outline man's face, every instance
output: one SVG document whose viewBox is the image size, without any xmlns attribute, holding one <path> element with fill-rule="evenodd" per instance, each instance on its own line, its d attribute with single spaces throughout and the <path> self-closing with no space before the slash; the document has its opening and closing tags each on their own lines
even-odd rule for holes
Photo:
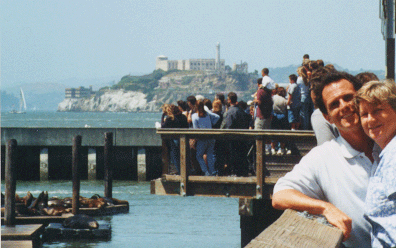
<svg viewBox="0 0 396 248">
<path fill-rule="evenodd" d="M 353 86 L 349 81 L 345 79 L 341 79 L 340 81 L 334 82 L 324 87 L 322 93 L 323 101 L 326 107 L 328 113 L 323 116 L 331 123 L 336 125 L 340 132 L 348 131 L 352 131 L 353 129 L 361 127 L 359 119 L 353 100 L 354 96 L 356 92 Z"/>
<path fill-rule="evenodd" d="M 359 114 L 361 119 L 361 123 L 364 130 L 367 135 L 371 138 L 383 149 L 393 138 L 396 134 L 396 112 L 388 103 L 384 103 L 379 105 L 371 104 L 364 100 L 359 103 Z"/>
</svg>

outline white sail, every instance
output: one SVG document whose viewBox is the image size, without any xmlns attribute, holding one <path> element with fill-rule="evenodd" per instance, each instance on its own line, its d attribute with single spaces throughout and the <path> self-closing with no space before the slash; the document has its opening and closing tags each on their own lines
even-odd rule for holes
<svg viewBox="0 0 396 248">
<path fill-rule="evenodd" d="M 20 104 L 19 113 L 25 113 L 27 108 L 26 105 L 26 103 L 24 95 L 22 88 L 20 88 Z"/>
</svg>

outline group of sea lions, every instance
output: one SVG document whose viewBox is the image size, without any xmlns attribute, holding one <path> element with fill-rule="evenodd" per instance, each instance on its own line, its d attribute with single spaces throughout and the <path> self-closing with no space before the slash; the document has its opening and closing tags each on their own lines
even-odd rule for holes
<svg viewBox="0 0 396 248">
<path fill-rule="evenodd" d="M 72 204 L 72 197 L 67 197 L 63 199 L 55 197 L 48 198 L 48 192 L 42 191 L 36 199 L 30 192 L 27 192 L 27 196 L 21 197 L 17 194 L 15 195 L 16 211 L 17 216 L 33 216 L 40 215 L 55 216 L 59 216 L 65 213 L 71 212 Z M 107 206 L 122 205 L 129 205 L 128 201 L 123 200 L 119 200 L 115 198 L 102 197 L 96 194 L 89 198 L 79 196 L 79 208 L 103 208 Z M 2 203 L 4 203 L 4 196 L 5 195 L 1 194 L 2 199 Z M 2 213 L 4 212 L 4 208 L 2 208 Z"/>
</svg>

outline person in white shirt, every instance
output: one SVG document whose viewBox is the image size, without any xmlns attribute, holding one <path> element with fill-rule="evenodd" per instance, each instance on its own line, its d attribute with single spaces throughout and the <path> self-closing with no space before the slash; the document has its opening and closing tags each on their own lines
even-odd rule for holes
<svg viewBox="0 0 396 248">
<path fill-rule="evenodd" d="M 272 90 L 276 88 L 275 86 L 275 82 L 268 76 L 269 74 L 269 69 L 267 68 L 263 68 L 262 70 L 262 74 L 263 80 L 262 78 L 262 83 L 261 87 L 263 88 L 267 88 L 268 90 Z"/>
<path fill-rule="evenodd" d="M 374 143 L 364 132 L 353 101 L 354 96 L 361 85 L 353 76 L 344 72 L 331 72 L 324 77 L 322 82 L 315 87 L 315 101 L 326 119 L 337 127 L 340 134 L 339 137 L 314 148 L 288 173 L 276 183 L 272 200 L 273 207 L 277 209 L 292 209 L 300 211 L 307 211 L 311 214 L 317 214 L 325 216 L 330 223 L 342 230 L 344 237 L 343 244 L 347 247 L 370 247 L 370 224 L 363 218 L 365 197 L 370 176 L 374 174 L 378 161 L 378 153 L 374 148 Z"/>
</svg>

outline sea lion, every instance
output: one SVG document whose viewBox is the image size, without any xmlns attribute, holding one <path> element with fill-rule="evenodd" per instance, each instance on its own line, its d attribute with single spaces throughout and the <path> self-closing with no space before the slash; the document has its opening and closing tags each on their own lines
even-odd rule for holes
<svg viewBox="0 0 396 248">
<path fill-rule="evenodd" d="M 32 215 L 38 215 L 39 213 L 39 203 L 43 201 L 45 198 L 45 194 L 43 190 L 36 199 L 34 199 L 28 208 L 28 212 Z"/>
<path fill-rule="evenodd" d="M 64 201 L 63 200 L 56 197 L 51 197 L 48 201 L 48 207 L 62 206 L 64 205 Z"/>
<path fill-rule="evenodd" d="M 37 208 L 41 211 L 43 209 L 48 207 L 48 193 L 49 192 L 45 191 L 42 198 L 38 203 Z"/>
<path fill-rule="evenodd" d="M 64 205 L 64 207 L 69 208 L 73 207 L 72 206 L 72 203 L 73 201 L 71 197 L 67 197 L 63 199 Z"/>
<path fill-rule="evenodd" d="M 96 194 L 92 196 L 91 199 L 98 199 L 103 198 L 108 204 L 109 205 L 113 206 L 114 205 L 129 205 L 129 202 L 125 200 L 120 200 L 116 198 L 112 198 L 102 197 L 98 194 Z"/>
<path fill-rule="evenodd" d="M 17 194 L 15 194 L 15 203 L 21 203 L 25 205 L 27 207 L 29 207 L 31 204 L 34 198 L 30 191 L 28 191 L 26 196 L 22 197 L 21 197 Z"/>
<path fill-rule="evenodd" d="M 63 223 L 63 227 L 77 229 L 98 229 L 99 227 L 99 225 L 97 221 L 91 217 L 87 215 L 83 214 L 78 214 L 76 215 L 75 215 L 66 219 Z"/>
<path fill-rule="evenodd" d="M 64 213 L 68 213 L 72 211 L 70 208 L 66 208 L 63 206 L 55 206 L 51 207 L 43 208 L 40 213 L 43 215 L 54 216 L 60 216 Z"/>
<path fill-rule="evenodd" d="M 111 198 L 115 206 L 116 205 L 129 205 L 129 202 L 125 200 L 120 200 L 115 198 Z"/>
</svg>

